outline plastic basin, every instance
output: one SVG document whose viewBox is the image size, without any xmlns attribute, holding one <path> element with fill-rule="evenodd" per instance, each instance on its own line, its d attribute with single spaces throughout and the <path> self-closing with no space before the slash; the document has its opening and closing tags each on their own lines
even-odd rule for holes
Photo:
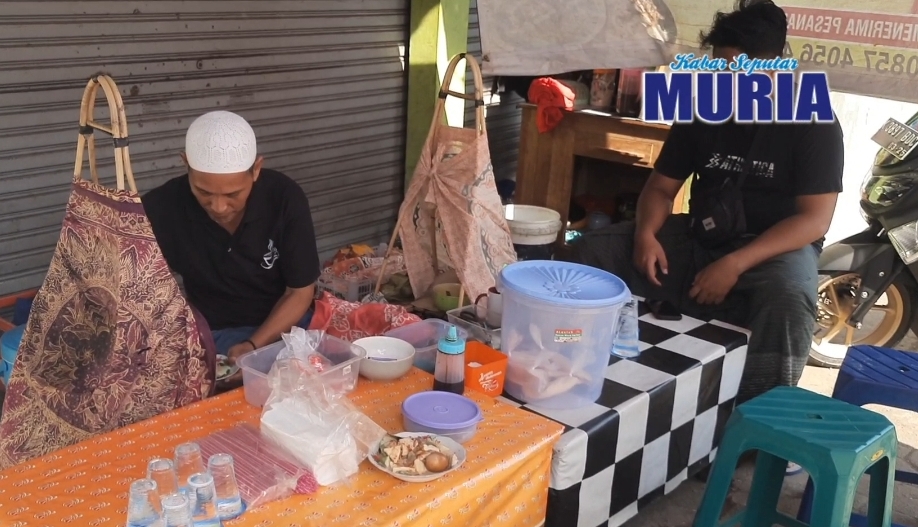
<svg viewBox="0 0 918 527">
<path fill-rule="evenodd" d="M 361 360 L 365 355 L 365 351 L 361 348 L 336 337 L 324 335 L 317 352 L 335 365 L 320 375 L 325 384 L 340 393 L 349 393 L 355 389 L 357 384 Z M 243 374 L 243 382 L 246 401 L 254 406 L 260 407 L 264 405 L 270 394 L 268 375 L 275 362 L 278 355 L 285 346 L 283 340 L 243 355 L 238 361 Z"/>
</svg>

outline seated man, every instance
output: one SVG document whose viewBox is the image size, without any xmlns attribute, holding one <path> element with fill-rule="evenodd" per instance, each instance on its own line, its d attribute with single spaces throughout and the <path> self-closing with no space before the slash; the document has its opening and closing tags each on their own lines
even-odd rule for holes
<svg viewBox="0 0 918 527">
<path fill-rule="evenodd" d="M 256 138 L 252 128 L 242 117 L 226 111 L 215 111 L 197 118 L 187 130 L 185 152 L 182 157 L 188 168 L 188 174 L 173 179 L 146 194 L 142 200 L 155 235 L 170 268 L 182 277 L 189 302 L 203 315 L 213 332 L 218 352 L 234 359 L 243 354 L 276 341 L 293 326 L 308 324 L 307 315 L 312 303 L 320 267 L 309 203 L 301 187 L 283 173 L 262 168 L 264 159 L 256 154 Z"/>
<path fill-rule="evenodd" d="M 639 199 L 635 223 L 622 223 L 583 236 L 574 249 L 574 260 L 604 269 L 622 277 L 637 296 L 670 301 L 684 313 L 700 318 L 717 318 L 752 330 L 746 365 L 737 402 L 743 402 L 778 385 L 796 385 L 807 360 L 814 329 L 818 281 L 817 262 L 842 187 L 843 141 L 840 124 L 741 124 L 731 121 L 718 125 L 697 121 L 673 126 Z M 689 215 L 671 215 L 674 199 L 687 178 L 697 173 L 692 194 L 722 184 L 727 177 L 736 177 L 747 167 L 748 176 L 740 189 L 747 222 L 747 234 L 715 248 L 707 248 L 691 235 Z M 709 32 L 701 38 L 704 48 L 713 47 L 713 56 L 730 60 L 743 52 L 754 58 L 770 59 L 783 54 L 787 27 L 785 12 L 768 0 L 727 14 L 719 14 Z M 755 136 L 760 138 L 754 153 L 749 154 Z M 747 155 L 754 162 L 746 165 Z"/>
</svg>

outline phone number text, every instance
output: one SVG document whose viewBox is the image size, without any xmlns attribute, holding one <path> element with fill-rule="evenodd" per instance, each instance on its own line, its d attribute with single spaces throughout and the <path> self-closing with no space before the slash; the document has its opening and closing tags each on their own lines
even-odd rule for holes
<svg viewBox="0 0 918 527">
<path fill-rule="evenodd" d="M 885 75 L 898 75 L 912 77 L 918 77 L 918 55 L 901 53 L 852 48 L 844 45 L 831 45 L 799 44 L 792 46 L 789 42 L 785 47 L 785 56 L 795 58 L 803 64 L 843 69 L 850 68 L 859 68 Z"/>
</svg>

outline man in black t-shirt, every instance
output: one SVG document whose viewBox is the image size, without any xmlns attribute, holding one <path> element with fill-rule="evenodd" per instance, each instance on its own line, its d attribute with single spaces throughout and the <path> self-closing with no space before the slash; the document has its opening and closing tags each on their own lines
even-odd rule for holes
<svg viewBox="0 0 918 527">
<path fill-rule="evenodd" d="M 308 200 L 298 184 L 280 172 L 262 168 L 264 158 L 257 155 L 254 130 L 242 117 L 229 112 L 219 111 L 205 114 L 194 121 L 186 134 L 186 148 L 183 157 L 189 173 L 171 180 L 143 196 L 142 201 L 158 243 L 170 268 L 182 278 L 189 302 L 203 315 L 212 330 L 219 353 L 227 355 L 232 359 L 278 340 L 281 334 L 296 325 L 307 326 L 320 268 L 313 225 Z"/>
<path fill-rule="evenodd" d="M 584 236 L 575 247 L 575 260 L 608 270 L 622 277 L 637 296 L 670 301 L 687 314 L 699 318 L 717 318 L 751 329 L 747 360 L 738 398 L 740 403 L 779 385 L 796 385 L 808 357 L 815 320 L 817 289 L 817 261 L 842 188 L 844 154 L 842 132 L 838 122 L 795 124 L 709 124 L 699 121 L 673 126 L 638 202 L 636 223 L 620 224 Z M 721 185 L 726 177 L 739 178 L 755 136 L 760 137 L 742 191 L 748 234 L 716 250 L 706 249 L 691 237 L 687 215 L 672 215 L 673 201 L 686 179 L 697 173 L 691 191 Z M 783 54 L 786 37 L 786 17 L 784 11 L 768 0 L 743 6 L 729 14 L 718 14 L 710 31 L 701 39 L 704 48 L 713 48 L 713 56 L 730 60 L 743 52 L 754 58 L 770 59 Z"/>
</svg>

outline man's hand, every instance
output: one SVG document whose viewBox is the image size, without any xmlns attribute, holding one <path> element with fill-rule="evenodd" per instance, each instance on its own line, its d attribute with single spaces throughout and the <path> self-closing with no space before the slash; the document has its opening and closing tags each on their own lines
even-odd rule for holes
<svg viewBox="0 0 918 527">
<path fill-rule="evenodd" d="M 696 275 L 693 285 L 688 295 L 700 304 L 721 304 L 737 282 L 742 270 L 740 266 L 731 255 L 727 255 L 709 265 Z"/>
<path fill-rule="evenodd" d="M 227 355 L 228 359 L 231 364 L 236 364 L 237 359 L 243 355 L 250 352 L 254 351 L 256 349 L 252 343 L 248 341 L 244 341 L 229 348 Z"/>
<path fill-rule="evenodd" d="M 665 252 L 662 246 L 653 233 L 641 233 L 639 232 L 635 234 L 634 253 L 634 264 L 638 270 L 642 272 L 651 283 L 657 286 L 662 285 L 657 276 L 657 267 L 664 275 L 668 274 L 668 265 Z"/>
</svg>

